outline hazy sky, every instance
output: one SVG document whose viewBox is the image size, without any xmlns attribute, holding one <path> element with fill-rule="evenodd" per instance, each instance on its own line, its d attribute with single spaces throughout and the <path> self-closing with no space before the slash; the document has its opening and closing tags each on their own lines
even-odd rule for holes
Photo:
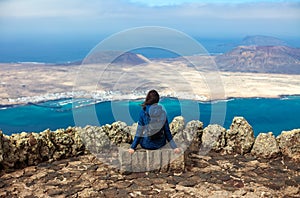
<svg viewBox="0 0 300 198">
<path fill-rule="evenodd" d="M 208 0 L 204 1 L 190 0 L 79 0 L 0 0 L 0 25 L 2 37 L 45 35 L 54 35 L 85 36 L 101 34 L 107 35 L 129 28 L 148 25 L 163 26 L 174 28 L 194 36 L 221 37 L 230 37 L 257 34 L 264 34 L 276 36 L 298 36 L 300 32 L 300 1 L 274 1 L 266 0 L 262 2 L 255 0 L 234 1 Z"/>
<path fill-rule="evenodd" d="M 300 47 L 300 0 L 285 1 L 281 0 L 266 0 L 262 1 L 252 0 L 229 0 L 225 1 L 219 0 L 206 0 L 202 1 L 196 0 L 0 0 L 0 62 L 21 61 L 61 61 L 81 59 L 96 45 L 102 40 L 110 35 L 129 28 L 144 26 L 162 26 L 176 29 L 198 39 L 204 44 L 211 39 L 223 39 L 223 43 L 227 44 L 226 38 L 238 40 L 249 35 L 264 35 L 273 36 L 283 39 L 290 38 L 293 45 Z"/>
<path fill-rule="evenodd" d="M 265 1 L 257 0 L 205 0 L 200 1 L 198 0 L 159 0 L 130 0 L 130 2 L 139 3 L 150 6 L 159 6 L 174 5 L 178 5 L 186 3 L 225 3 L 249 3 L 266 2 L 287 2 L 287 1 L 269 0 L 263 0 Z M 297 2 L 297 0 L 293 0 L 289 2 Z"/>
</svg>

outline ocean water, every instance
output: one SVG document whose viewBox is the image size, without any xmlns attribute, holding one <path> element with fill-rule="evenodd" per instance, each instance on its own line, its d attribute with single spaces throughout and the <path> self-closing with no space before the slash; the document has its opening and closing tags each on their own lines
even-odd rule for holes
<svg viewBox="0 0 300 198">
<path fill-rule="evenodd" d="M 97 37 L 85 38 L 80 38 L 69 36 L 71 37 L 55 38 L 50 37 L 48 38 L 40 38 L 38 37 L 34 38 L 2 39 L 0 37 L 0 63 L 19 62 L 32 62 L 55 63 L 60 63 L 76 61 L 84 59 L 93 48 L 102 40 Z M 240 42 L 241 38 L 236 39 L 221 38 L 215 39 L 195 38 L 210 54 L 223 53 L 228 51 L 234 47 L 236 43 Z M 142 48 L 131 51 L 133 52 L 142 54 L 148 58 L 173 58 L 178 56 L 178 55 L 166 50 L 149 48 Z M 103 36 L 102 39 L 107 38 Z"/>
<path fill-rule="evenodd" d="M 0 36 L 0 63 L 19 62 L 33 62 L 56 63 L 60 63 L 76 61 L 84 59 L 95 46 L 105 38 L 109 37 L 109 35 L 104 35 L 92 34 L 88 36 L 76 35 L 59 36 L 57 35 L 42 35 L 36 36 L 24 35 L 20 37 L 16 37 L 12 35 L 12 37 Z M 194 36 L 192 37 L 205 48 L 209 54 L 218 54 L 228 52 L 242 42 L 244 36 L 236 37 L 235 36 L 231 37 L 208 38 L 204 37 Z M 149 58 L 166 58 L 177 57 L 178 55 L 166 50 L 160 49 L 143 48 L 134 50 L 132 52 L 140 53 Z M 280 39 L 286 41 L 289 46 L 300 48 L 300 41 L 299 37 L 285 37 Z"/>
<path fill-rule="evenodd" d="M 49 128 L 53 130 L 70 126 L 100 125 L 109 124 L 117 120 L 123 121 L 130 125 L 137 121 L 139 113 L 141 109 L 141 100 L 127 101 L 109 101 L 96 103 L 95 105 L 88 105 L 95 101 L 83 99 L 79 100 L 63 99 L 64 100 L 49 101 L 37 104 L 4 108 L 0 109 L 0 128 L 4 134 L 9 135 L 13 133 L 28 132 L 39 132 Z M 276 99 L 257 98 L 239 99 L 232 99 L 224 101 L 200 102 L 189 100 L 179 100 L 175 98 L 162 98 L 160 102 L 167 112 L 169 123 L 176 116 L 183 115 L 187 122 L 194 119 L 199 119 L 204 123 L 204 127 L 210 124 L 219 124 L 228 129 L 234 116 L 243 116 L 249 123 L 253 127 L 255 135 L 261 132 L 272 132 L 276 135 L 280 134 L 283 130 L 288 130 L 300 128 L 300 96 L 290 96 Z M 222 111 L 218 111 L 218 107 L 221 106 Z"/>
</svg>

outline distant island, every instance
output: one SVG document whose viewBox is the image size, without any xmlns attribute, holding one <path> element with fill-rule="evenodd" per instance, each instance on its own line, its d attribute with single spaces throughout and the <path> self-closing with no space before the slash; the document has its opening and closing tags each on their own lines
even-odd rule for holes
<svg viewBox="0 0 300 198">
<path fill-rule="evenodd" d="M 215 60 L 220 69 L 224 71 L 239 72 L 269 73 L 294 74 L 300 74 L 300 49 L 286 46 L 260 46 L 253 45 L 249 46 L 239 46 L 235 48 L 231 51 L 221 55 L 217 56 Z"/>
<path fill-rule="evenodd" d="M 149 59 L 142 55 L 129 52 L 124 53 L 109 51 L 91 53 L 84 60 L 55 64 L 39 64 L 34 62 L 16 63 L 0 63 L 0 105 L 4 106 L 57 99 L 75 97 L 91 98 L 122 99 L 127 96 L 132 99 L 144 96 L 144 91 L 152 87 L 154 82 L 160 82 L 157 86 L 163 96 L 205 101 L 235 97 L 278 97 L 282 95 L 295 95 L 300 93 L 300 77 L 300 49 L 287 46 L 285 42 L 272 37 L 260 36 L 247 37 L 235 48 L 223 54 L 217 55 L 202 54 L 185 57 Z M 222 91 L 215 96 L 211 96 L 214 86 Z M 210 78 L 215 78 L 219 81 L 206 81 Z"/>
<path fill-rule="evenodd" d="M 269 36 L 259 35 L 255 35 L 253 36 L 247 36 L 238 44 L 241 46 L 276 46 L 288 46 L 288 45 L 285 41 L 275 37 Z"/>
<path fill-rule="evenodd" d="M 265 73 L 292 74 L 300 74 L 300 48 L 295 48 L 288 45 L 288 43 L 281 39 L 271 36 L 257 35 L 245 37 L 241 42 L 237 43 L 233 49 L 223 54 L 215 56 L 215 60 L 220 70 L 224 71 L 237 72 Z"/>
<path fill-rule="evenodd" d="M 292 74 L 300 74 L 300 48 L 295 48 L 291 47 L 284 41 L 276 37 L 259 35 L 247 36 L 231 50 L 223 54 L 211 56 L 213 57 L 218 67 L 221 71 L 238 72 L 265 73 Z M 87 57 L 83 62 L 88 64 L 95 63 L 109 63 L 121 66 L 128 65 L 132 66 L 149 63 L 149 59 L 142 55 L 129 52 L 123 53 L 111 51 L 94 52 Z M 186 61 L 183 56 L 178 58 L 166 58 L 170 63 L 179 61 L 184 62 Z M 200 54 L 197 61 L 201 66 L 208 61 Z M 165 62 L 164 58 L 160 58 L 161 61 Z M 193 59 L 198 56 L 198 55 L 194 55 Z"/>
</svg>

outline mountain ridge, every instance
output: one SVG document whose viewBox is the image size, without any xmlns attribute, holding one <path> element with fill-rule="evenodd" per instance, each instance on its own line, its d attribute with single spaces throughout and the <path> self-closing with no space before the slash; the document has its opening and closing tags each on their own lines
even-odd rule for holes
<svg viewBox="0 0 300 198">
<path fill-rule="evenodd" d="M 132 66 L 142 64 L 149 62 L 150 62 L 147 58 L 140 54 L 136 54 L 131 52 L 108 51 L 101 51 L 99 52 L 94 52 L 88 55 L 82 62 L 84 64 L 96 64 L 100 63 L 111 64 L 122 65 L 122 66 L 126 65 L 130 65 Z"/>
<path fill-rule="evenodd" d="M 258 35 L 254 35 L 252 36 L 248 36 L 244 37 L 244 39 L 237 45 L 242 46 L 252 46 L 250 45 L 259 46 L 288 46 L 288 44 L 283 40 L 272 36 Z"/>
<path fill-rule="evenodd" d="M 273 73 L 296 74 L 300 74 L 300 48 L 294 48 L 286 46 L 238 46 L 232 50 L 216 57 L 215 60 L 220 70 L 227 71 L 263 73 Z"/>
</svg>

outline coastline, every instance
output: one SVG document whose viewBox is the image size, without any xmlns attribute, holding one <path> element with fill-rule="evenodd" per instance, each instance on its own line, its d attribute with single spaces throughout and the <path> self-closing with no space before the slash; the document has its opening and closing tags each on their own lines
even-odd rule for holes
<svg viewBox="0 0 300 198">
<path fill-rule="evenodd" d="M 180 99 L 184 99 L 195 100 L 201 102 L 208 102 L 218 100 L 226 100 L 234 98 L 279 98 L 283 96 L 296 95 L 300 94 L 300 89 L 299 85 L 300 81 L 299 75 L 234 72 L 230 72 L 212 71 L 211 68 L 206 67 L 204 61 L 196 70 L 187 66 L 184 62 L 175 62 L 167 63 L 159 60 L 158 62 L 142 65 L 118 67 L 111 67 L 107 73 L 104 73 L 106 65 L 99 64 L 91 65 L 73 65 L 54 67 L 49 65 L 39 66 L 32 64 L 25 65 L 19 64 L 0 64 L 3 69 L 0 72 L 0 105 L 4 108 L 10 105 L 25 105 L 30 102 L 34 103 L 67 98 L 84 98 L 105 101 L 129 99 L 130 100 L 144 98 L 148 89 L 157 89 L 162 97 L 174 97 Z M 146 77 L 144 71 L 145 67 L 151 68 Z M 143 85 L 144 81 L 157 82 L 157 85 L 151 83 Z M 99 75 L 103 75 L 100 82 Z M 125 74 L 120 77 L 119 73 Z M 117 90 L 113 92 L 106 90 Z M 29 71 L 31 75 L 28 76 Z"/>
<path fill-rule="evenodd" d="M 95 102 L 89 104 L 91 105 L 103 102 L 114 101 L 127 101 L 133 100 L 131 101 L 143 100 L 145 93 L 143 92 L 136 94 L 125 95 L 123 94 L 115 94 L 111 92 L 103 92 L 99 94 L 85 92 L 78 92 L 74 94 L 73 92 L 64 92 L 60 93 L 47 94 L 38 96 L 32 96 L 16 98 L 11 98 L 7 99 L 7 103 L 2 100 L 4 99 L 0 99 L 0 110 L 4 108 L 11 108 L 19 106 L 34 105 L 41 103 L 54 101 L 65 100 L 71 100 L 82 99 L 91 100 Z M 180 100 L 192 100 L 201 103 L 210 103 L 226 101 L 238 99 L 282 99 L 290 97 L 300 97 L 300 94 L 286 94 L 270 96 L 260 96 L 238 97 L 228 97 L 220 99 L 209 99 L 205 96 L 201 96 L 195 95 L 194 97 L 191 95 L 178 94 L 178 96 L 175 95 L 165 94 L 162 91 L 161 98 L 172 98 Z"/>
</svg>

